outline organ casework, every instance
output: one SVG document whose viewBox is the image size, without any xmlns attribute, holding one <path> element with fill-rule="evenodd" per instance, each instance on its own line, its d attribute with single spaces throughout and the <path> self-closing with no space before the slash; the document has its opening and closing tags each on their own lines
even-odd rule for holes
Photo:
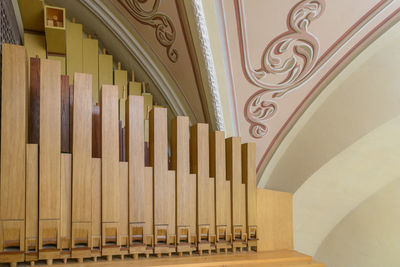
<svg viewBox="0 0 400 267">
<path fill-rule="evenodd" d="M 111 261 L 115 255 L 119 258 L 155 255 L 159 257 L 175 254 L 179 256 L 208 253 L 232 253 L 257 249 L 257 205 L 255 144 L 242 144 L 239 137 L 226 138 L 223 132 L 210 132 L 208 125 L 203 123 L 190 126 L 188 117 L 180 116 L 172 120 L 170 138 L 168 134 L 167 109 L 149 105 L 147 93 L 140 94 L 140 84 L 135 82 L 125 83 L 125 72 L 119 83 L 101 84 L 100 94 L 93 96 L 94 75 L 75 72 L 72 78 L 62 74 L 61 61 L 37 57 L 29 58 L 23 46 L 2 44 L 1 142 L 0 211 L 0 262 L 15 265 L 19 262 L 34 262 L 44 260 L 49 264 L 58 259 L 64 260 L 75 259 L 79 262 L 89 258 L 96 260 L 100 257 Z M 103 54 L 98 64 L 104 64 L 107 55 Z M 135 87 L 137 92 L 127 94 L 128 85 L 130 93 Z"/>
</svg>

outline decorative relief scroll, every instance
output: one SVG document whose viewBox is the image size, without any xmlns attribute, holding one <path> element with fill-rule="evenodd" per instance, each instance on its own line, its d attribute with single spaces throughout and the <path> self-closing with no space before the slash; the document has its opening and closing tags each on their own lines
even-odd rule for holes
<svg viewBox="0 0 400 267">
<path fill-rule="evenodd" d="M 118 0 L 121 5 L 137 20 L 142 23 L 153 27 L 155 30 L 156 37 L 159 43 L 163 46 L 167 48 L 167 54 L 169 59 L 173 62 L 177 62 L 178 58 L 178 51 L 172 47 L 175 41 L 176 37 L 176 31 L 171 19 L 165 14 L 159 11 L 160 0 L 155 0 L 150 10 L 148 10 L 143 7 L 149 0 Z"/>
<path fill-rule="evenodd" d="M 324 0 L 303 0 L 293 7 L 288 16 L 288 31 L 283 33 L 275 38 L 267 45 L 262 54 L 260 67 L 253 67 L 249 59 L 244 12 L 243 0 L 237 0 L 237 5 L 240 23 L 240 35 L 242 43 L 243 64 L 245 74 L 251 83 L 262 89 L 249 98 L 245 106 L 245 115 L 246 119 L 250 124 L 250 135 L 255 138 L 260 138 L 266 135 L 268 131 L 267 126 L 264 121 L 269 119 L 276 114 L 277 108 L 276 102 L 269 100 L 261 100 L 267 94 L 272 98 L 283 96 L 288 92 L 298 87 L 310 78 L 314 72 L 318 69 L 317 64 L 319 53 L 319 44 L 318 40 L 309 30 L 310 23 L 321 15 L 325 8 L 325 4 Z"/>
</svg>

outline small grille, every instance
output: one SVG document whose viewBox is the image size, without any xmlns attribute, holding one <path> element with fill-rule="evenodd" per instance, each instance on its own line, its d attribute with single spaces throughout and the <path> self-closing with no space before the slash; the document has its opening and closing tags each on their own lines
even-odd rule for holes
<svg viewBox="0 0 400 267">
<path fill-rule="evenodd" d="M 5 43 L 18 44 L 22 43 L 19 35 L 17 23 L 12 5 L 11 1 L 9 0 L 1 0 L 0 3 L 0 44 Z M 1 46 L 0 48 L 0 54 L 1 52 Z"/>
</svg>

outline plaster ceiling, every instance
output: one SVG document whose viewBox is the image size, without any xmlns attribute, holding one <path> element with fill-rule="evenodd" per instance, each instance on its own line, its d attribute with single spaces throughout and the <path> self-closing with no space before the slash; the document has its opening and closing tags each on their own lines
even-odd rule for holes
<svg viewBox="0 0 400 267">
<path fill-rule="evenodd" d="M 83 0 L 69 1 L 51 0 L 59 5 L 72 6 L 76 3 L 87 8 L 101 23 L 90 23 L 93 30 L 104 27 L 111 31 L 114 38 L 122 43 L 123 49 L 113 49 L 114 44 L 108 41 L 110 34 L 98 34 L 99 39 L 108 42 L 114 55 L 130 64 L 126 58 L 134 58 L 145 79 L 149 79 L 158 93 L 158 98 L 170 108 L 172 115 L 188 115 L 192 122 L 209 122 L 213 129 L 227 129 L 227 136 L 240 134 L 243 142 L 257 142 L 257 171 L 259 179 L 271 158 L 288 132 L 309 105 L 339 72 L 361 51 L 399 19 L 400 0 L 297 0 L 187 0 L 183 1 L 137 0 L 103 0 L 95 1 Z M 66 14 L 80 13 L 79 8 L 70 7 Z M 85 24 L 86 17 L 81 15 L 81 20 Z"/>
<path fill-rule="evenodd" d="M 221 20 L 224 44 L 231 87 L 230 89 L 233 100 L 234 112 L 233 116 L 238 133 L 244 141 L 255 141 L 257 145 L 258 174 L 260 178 L 275 151 L 289 130 L 308 106 L 337 74 L 364 48 L 398 19 L 399 13 L 400 1 L 362 0 L 358 1 L 336 0 L 306 0 L 302 1 L 282 0 L 258 1 L 232 0 L 216 0 Z"/>
</svg>

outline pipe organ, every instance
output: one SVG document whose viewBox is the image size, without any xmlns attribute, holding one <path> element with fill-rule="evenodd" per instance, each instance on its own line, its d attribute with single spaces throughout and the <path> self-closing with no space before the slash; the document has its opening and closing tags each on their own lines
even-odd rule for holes
<svg viewBox="0 0 400 267">
<path fill-rule="evenodd" d="M 223 132 L 210 132 L 208 125 L 201 123 L 191 126 L 187 117 L 179 116 L 172 120 L 170 140 L 168 136 L 167 109 L 160 107 L 147 108 L 149 113 L 144 112 L 148 96 L 128 94 L 124 86 L 120 91 L 120 85 L 102 84 L 97 105 L 93 93 L 93 75 L 75 72 L 72 78 L 62 74 L 60 61 L 40 58 L 28 58 L 25 48 L 21 46 L 2 44 L 2 92 L 0 204 L 0 262 L 15 265 L 19 262 L 34 262 L 43 260 L 50 264 L 54 261 L 74 259 L 78 261 L 132 257 L 137 259 L 141 256 L 184 255 L 257 250 L 257 224 L 255 144 L 242 144 L 239 137 L 226 138 Z M 120 157 L 121 146 L 120 129 L 121 115 L 125 120 L 124 157 Z M 148 153 L 149 159 L 146 163 L 146 130 L 148 130 Z M 131 90 L 138 85 L 131 83 Z M 145 124 L 148 115 L 148 129 Z M 167 153 L 170 145 L 170 159 Z"/>
</svg>

